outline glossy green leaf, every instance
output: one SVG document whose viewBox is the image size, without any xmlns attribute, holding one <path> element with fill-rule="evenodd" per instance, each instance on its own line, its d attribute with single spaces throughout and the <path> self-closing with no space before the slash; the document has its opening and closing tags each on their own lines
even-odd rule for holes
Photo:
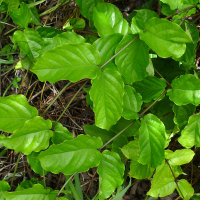
<svg viewBox="0 0 200 200">
<path fill-rule="evenodd" d="M 160 19 L 155 17 L 148 20 L 148 22 L 145 26 L 145 31 L 140 33 L 140 38 L 153 50 L 161 57 L 165 58 L 173 56 L 173 57 L 177 58 L 181 57 L 184 53 L 186 49 L 186 43 L 192 42 L 191 38 L 183 31 L 179 25 L 169 21 L 165 19 Z"/>
<path fill-rule="evenodd" d="M 180 150 L 176 150 L 175 152 L 168 150 L 165 151 L 165 157 L 168 161 L 170 165 L 181 165 L 189 163 L 193 158 L 195 154 L 191 149 L 182 149 Z"/>
<path fill-rule="evenodd" d="M 137 119 L 139 117 L 137 113 L 138 112 L 141 110 L 142 102 L 143 104 L 142 98 L 140 94 L 136 92 L 134 88 L 130 86 L 126 85 L 124 89 L 125 91 L 125 93 L 123 99 L 123 111 L 122 116 L 126 119 L 130 120 L 131 119 Z"/>
<path fill-rule="evenodd" d="M 103 0 L 86 0 L 88 1 L 82 0 L 75 0 L 76 4 L 80 7 L 80 11 L 83 16 L 90 20 L 92 20 L 93 16 L 93 10 L 95 6 L 99 3 L 103 2 Z"/>
<path fill-rule="evenodd" d="M 33 152 L 27 156 L 27 161 L 29 164 L 32 170 L 36 173 L 42 176 L 44 175 L 42 174 L 46 174 L 46 173 L 41 166 L 38 156 L 39 156 L 39 153 Z"/>
<path fill-rule="evenodd" d="M 35 184 L 32 188 L 26 189 L 19 191 L 10 192 L 4 193 L 6 200 L 54 200 L 57 194 L 57 192 L 55 191 L 51 192 L 50 189 L 44 189 L 42 185 L 38 184 Z"/>
<path fill-rule="evenodd" d="M 67 140 L 62 143 L 57 145 L 53 145 L 47 150 L 40 153 L 39 158 L 40 161 L 42 166 L 46 171 L 50 171 L 56 174 L 60 172 L 64 173 L 66 175 L 70 175 L 76 172 L 82 172 L 86 171 L 90 168 L 97 166 L 99 163 L 101 158 L 101 154 L 100 153 L 97 149 L 101 147 L 103 145 L 101 139 L 84 135 L 79 135 L 78 137 L 72 140 Z"/>
<path fill-rule="evenodd" d="M 49 145 L 49 139 L 53 136 L 53 132 L 50 130 L 52 126 L 52 124 L 50 120 L 45 120 L 38 116 L 25 122 L 23 127 L 14 131 L 12 136 L 7 137 L 3 137 L 0 139 L 0 143 L 10 149 L 14 149 L 17 152 L 21 152 L 28 155 L 29 154 L 34 151 L 37 152 L 47 148 Z"/>
<path fill-rule="evenodd" d="M 148 165 L 154 168 L 158 166 L 163 162 L 164 158 L 164 149 L 166 140 L 165 135 L 165 129 L 164 125 L 160 120 L 159 118 L 152 114 L 148 114 L 142 119 L 141 120 L 139 143 L 140 149 L 139 158 L 138 162 L 144 165 Z"/>
<path fill-rule="evenodd" d="M 166 85 L 165 81 L 162 79 L 154 77 L 148 77 L 143 80 L 138 82 L 135 82 L 133 85 L 133 86 L 136 90 L 136 91 L 142 95 L 142 98 L 144 102 L 150 102 L 151 100 L 155 100 L 164 92 Z"/>
<path fill-rule="evenodd" d="M 116 49 L 116 53 L 119 51 L 130 42 L 132 41 L 132 43 L 118 55 L 116 56 L 115 61 L 116 64 L 120 72 L 125 80 L 125 82 L 130 84 L 137 81 L 143 80 L 144 78 L 147 74 L 146 69 L 149 63 L 149 57 L 148 48 L 146 44 L 142 41 L 135 35 L 126 35 L 119 44 Z"/>
<path fill-rule="evenodd" d="M 102 154 L 102 159 L 98 167 L 98 169 L 97 171 L 99 175 L 100 179 L 99 192 L 99 199 L 102 200 L 103 200 L 109 197 L 115 190 L 115 189 L 121 185 L 122 185 L 123 181 L 124 170 L 125 168 L 123 162 L 122 163 L 120 157 L 117 153 L 108 151 L 109 150 L 105 150 Z"/>
<path fill-rule="evenodd" d="M 65 141 L 65 140 L 69 140 L 73 139 L 73 134 L 69 132 L 67 128 L 65 127 L 60 123 L 56 123 L 56 126 L 55 124 L 53 134 L 52 141 L 55 144 L 59 144 Z M 53 125 L 55 123 L 54 121 Z"/>
<path fill-rule="evenodd" d="M 199 147 L 200 147 L 200 113 L 199 113 L 195 115 L 194 115 L 189 118 L 188 124 L 184 129 L 181 134 L 181 135 L 178 140 L 181 145 L 187 148 L 190 148 L 194 146 Z"/>
<path fill-rule="evenodd" d="M 9 96 L 0 98 L 0 114 L 1 112 L 0 119 L 0 130 L 7 132 L 12 132 L 17 129 L 22 128 L 26 120 L 29 120 L 38 115 L 38 112 L 36 108 L 29 105 L 25 96 L 21 95 L 11 95 Z"/>
<path fill-rule="evenodd" d="M 112 34 L 98 39 L 94 42 L 93 46 L 100 52 L 101 57 L 101 61 L 100 65 L 102 65 L 108 61 L 115 53 L 115 50 L 117 46 L 121 40 L 122 39 L 122 35 L 120 34 Z M 111 64 L 114 64 L 114 59 L 106 65 L 107 66 Z"/>
<path fill-rule="evenodd" d="M 98 32 L 98 33 L 101 37 L 103 36 L 110 35 L 115 33 L 119 33 L 124 35 L 128 33 L 130 30 L 128 23 L 123 17 L 119 9 L 112 4 L 106 3 L 100 3 L 94 8 L 93 12 L 93 16 L 94 24 Z"/>
<path fill-rule="evenodd" d="M 89 78 L 91 79 L 95 78 L 99 69 L 96 65 L 100 63 L 99 53 L 89 44 L 65 44 L 63 45 L 48 51 L 44 53 L 44 55 L 40 57 L 36 63 L 30 70 L 35 73 L 41 81 L 48 81 L 52 83 L 61 80 L 69 80 L 75 82 L 85 78 Z"/>
<path fill-rule="evenodd" d="M 176 124 L 180 127 L 178 128 L 183 128 L 187 123 L 190 116 L 194 113 L 196 108 L 195 107 L 195 106 L 191 104 L 180 106 L 178 106 L 174 104 L 173 109 L 174 115 L 175 113 L 174 118 L 174 120 L 175 124 Z"/>
<path fill-rule="evenodd" d="M 120 119 L 123 109 L 122 107 L 124 91 L 124 84 L 121 77 L 120 73 L 116 70 L 110 69 L 105 69 L 104 71 L 99 74 L 98 75 L 96 79 L 92 80 L 92 86 L 90 92 L 90 97 L 94 104 L 94 106 L 93 110 L 95 114 L 95 123 L 99 128 L 106 129 L 108 130 L 112 125 L 116 124 L 116 122 Z"/>
<path fill-rule="evenodd" d="M 172 101 L 177 105 L 181 106 L 182 105 L 190 104 L 190 103 L 197 106 L 199 103 L 200 105 L 200 97 L 199 99 L 200 93 L 200 80 L 195 77 L 194 75 L 190 74 L 185 74 L 187 75 L 183 75 L 178 78 L 173 80 L 171 85 L 172 87 L 172 89 L 168 90 L 168 94 L 171 101 Z"/>
<path fill-rule="evenodd" d="M 183 179 L 182 179 L 180 180 L 179 180 L 177 184 L 178 184 L 179 188 L 177 188 L 177 192 L 178 191 L 180 196 L 185 200 L 190 200 L 191 198 L 194 194 L 194 190 L 192 186 L 187 180 Z"/>
</svg>

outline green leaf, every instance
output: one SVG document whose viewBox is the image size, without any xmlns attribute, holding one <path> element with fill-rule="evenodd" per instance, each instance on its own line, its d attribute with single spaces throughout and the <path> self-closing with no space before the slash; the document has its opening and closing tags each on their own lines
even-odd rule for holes
<svg viewBox="0 0 200 200">
<path fill-rule="evenodd" d="M 96 65 L 100 63 L 99 53 L 89 44 L 65 44 L 63 45 L 48 51 L 44 53 L 44 55 L 40 57 L 36 63 L 30 70 L 35 73 L 41 81 L 48 81 L 52 83 L 61 80 L 70 80 L 71 82 L 75 82 L 80 80 L 86 78 L 94 79 L 96 76 L 99 69 Z"/>
<path fill-rule="evenodd" d="M 195 106 L 191 104 L 186 105 L 182 106 L 178 106 L 174 104 L 173 109 L 174 115 L 175 113 L 174 118 L 175 125 L 176 123 L 181 129 L 184 128 L 184 127 L 187 123 L 189 118 L 195 111 Z"/>
<path fill-rule="evenodd" d="M 115 33 L 119 33 L 124 35 L 131 31 L 130 30 L 128 23 L 123 17 L 121 13 L 117 7 L 112 4 L 106 3 L 100 3 L 94 8 L 93 12 L 93 16 L 94 24 L 98 32 L 98 33 L 101 37 L 106 35 L 110 35 Z"/>
<path fill-rule="evenodd" d="M 80 7 L 80 11 L 82 15 L 86 18 L 90 20 L 92 20 L 93 16 L 93 10 L 95 6 L 99 3 L 103 2 L 103 0 L 86 0 L 88 1 L 82 0 L 75 0 L 76 4 Z"/>
<path fill-rule="evenodd" d="M 12 132 L 17 129 L 22 128 L 26 120 L 29 120 L 38 115 L 38 112 L 36 108 L 29 105 L 25 96 L 21 95 L 11 95 L 7 97 L 1 97 L 0 100 L 0 114 L 1 112 L 0 119 L 0 130 L 7 132 Z"/>
<path fill-rule="evenodd" d="M 168 150 L 165 151 L 165 157 L 168 161 L 170 165 L 182 165 L 190 162 L 193 158 L 195 154 L 191 149 L 182 149 L 180 150 L 176 150 L 175 152 Z"/>
<path fill-rule="evenodd" d="M 118 55 L 116 56 L 115 61 L 116 64 L 126 83 L 130 84 L 137 81 L 143 80 L 144 78 L 147 74 L 146 69 L 149 63 L 149 57 L 148 48 L 146 44 L 142 41 L 135 35 L 126 35 L 119 44 L 116 49 L 116 53 L 119 51 L 130 42 L 133 41 L 131 44 Z"/>
<path fill-rule="evenodd" d="M 50 130 L 52 126 L 52 124 L 50 120 L 45 120 L 38 116 L 25 122 L 23 127 L 15 130 L 13 133 L 13 135 L 8 137 L 4 137 L 0 139 L 0 143 L 10 149 L 14 149 L 17 152 L 21 152 L 27 155 L 34 151 L 37 152 L 47 148 L 49 145 L 49 139 L 53 136 L 53 132 Z"/>
<path fill-rule="evenodd" d="M 199 104 L 200 104 L 200 97 L 199 99 L 200 93 L 200 80 L 195 77 L 194 75 L 190 74 L 185 74 L 187 75 L 183 75 L 178 78 L 173 80 L 171 85 L 172 87 L 172 89 L 168 90 L 168 94 L 171 101 L 172 101 L 177 105 L 181 106 L 182 105 L 190 104 L 190 103 L 196 106 Z"/>
<path fill-rule="evenodd" d="M 39 27 L 36 29 L 42 38 L 52 38 L 61 33 L 62 33 L 64 32 L 60 30 L 50 26 L 46 26 L 42 27 L 43 26 Z"/>
<path fill-rule="evenodd" d="M 4 193 L 6 200 L 28 200 L 26 199 L 33 200 L 54 200 L 56 197 L 57 193 L 56 191 L 50 192 L 50 189 L 44 189 L 42 185 L 38 184 L 36 184 L 31 188 L 22 190 L 13 192 L 10 192 Z"/>
<path fill-rule="evenodd" d="M 90 92 L 90 97 L 94 104 L 94 106 L 93 110 L 95 114 L 95 123 L 99 128 L 106 129 L 108 130 L 112 125 L 116 124 L 116 122 L 120 119 L 123 109 L 122 107 L 124 91 L 124 84 L 121 77 L 120 73 L 116 70 L 106 68 L 102 73 L 98 74 L 98 75 L 96 79 L 92 80 L 92 86 Z"/>
<path fill-rule="evenodd" d="M 65 141 L 65 140 L 69 140 L 73 139 L 73 134 L 69 132 L 67 128 L 65 127 L 60 123 L 56 123 L 56 126 L 55 124 L 53 134 L 52 141 L 55 144 L 59 144 Z M 55 123 L 54 121 L 53 125 Z"/>
<path fill-rule="evenodd" d="M 173 56 L 173 57 L 177 58 L 181 57 L 184 53 L 186 49 L 186 43 L 192 42 L 191 38 L 182 30 L 180 26 L 176 24 L 165 19 L 160 19 L 155 17 L 148 20 L 148 22 L 145 26 L 145 31 L 140 33 L 140 38 L 145 41 L 145 43 L 161 57 L 165 58 Z"/>
<path fill-rule="evenodd" d="M 151 182 L 151 188 L 147 195 L 149 195 L 153 197 L 164 197 L 169 195 L 173 193 L 176 187 L 176 182 L 175 184 L 174 178 L 171 171 L 169 167 L 166 163 L 164 163 L 156 169 L 156 173 L 155 173 Z M 173 172 L 175 172 L 175 168 L 173 166 L 172 168 Z M 177 177 L 180 174 L 176 174 Z"/>
<path fill-rule="evenodd" d="M 143 80 L 139 82 L 135 82 L 133 85 L 133 86 L 136 90 L 136 91 L 142 95 L 142 98 L 144 102 L 150 102 L 152 100 L 156 100 L 165 90 L 166 84 L 164 80 L 159 78 L 153 77 L 148 77 Z"/>
<path fill-rule="evenodd" d="M 20 5 L 20 1 L 18 0 L 9 0 L 8 3 L 8 12 L 18 9 L 19 5 Z"/>
<path fill-rule="evenodd" d="M 190 148 L 194 146 L 199 147 L 200 147 L 200 113 L 193 115 L 189 118 L 188 124 L 184 129 L 181 134 L 181 135 L 178 140 L 180 144 L 186 148 Z"/>
<path fill-rule="evenodd" d="M 102 38 L 97 39 L 93 44 L 93 45 L 100 53 L 101 57 L 101 61 L 100 65 L 103 65 L 107 61 L 115 54 L 115 50 L 117 46 L 121 40 L 122 39 L 122 35 L 120 34 L 111 34 L 113 35 L 109 35 Z M 106 65 L 107 66 L 111 64 L 114 64 L 114 59 Z"/>
<path fill-rule="evenodd" d="M 27 160 L 29 164 L 30 165 L 32 170 L 36 173 L 42 176 L 43 176 L 43 170 L 44 171 L 42 167 L 41 166 L 38 156 L 39 156 L 39 153 L 33 152 L 27 156 Z M 44 172 L 45 175 L 47 173 L 45 172 Z"/>
<path fill-rule="evenodd" d="M 56 174 L 60 172 L 64 173 L 66 175 L 70 175 L 76 172 L 82 172 L 86 171 L 90 168 L 97 166 L 99 164 L 101 157 L 101 153 L 96 149 L 102 147 L 102 142 L 100 138 L 97 138 L 84 135 L 79 135 L 78 137 L 72 140 L 67 140 L 62 143 L 57 145 L 53 145 L 47 150 L 40 153 L 39 158 L 40 161 L 42 166 L 46 171 L 50 171 Z"/>
<path fill-rule="evenodd" d="M 126 119 L 130 120 L 131 119 L 138 119 L 139 115 L 138 117 L 137 111 L 138 113 L 141 109 L 142 103 L 143 103 L 142 98 L 140 94 L 136 92 L 134 88 L 130 86 L 126 85 L 124 89 L 125 91 L 125 93 L 123 99 L 123 111 L 122 116 Z"/>
<path fill-rule="evenodd" d="M 0 192 L 5 191 L 9 191 L 11 188 L 9 184 L 7 183 L 9 182 L 4 181 L 0 181 Z"/>
<path fill-rule="evenodd" d="M 185 200 L 190 200 L 191 198 L 194 194 L 194 190 L 192 186 L 187 180 L 183 179 L 182 179 L 180 180 L 179 180 L 177 184 L 178 184 L 179 188 L 177 188 L 177 192 L 178 191 L 180 196 Z"/>
<path fill-rule="evenodd" d="M 99 194 L 99 199 L 102 200 L 103 200 L 109 197 L 115 190 L 115 189 L 121 185 L 122 185 L 123 181 L 124 169 L 125 169 L 124 165 L 121 161 L 120 157 L 117 153 L 108 151 L 109 150 L 105 150 L 102 154 L 102 159 L 98 167 L 98 169 L 97 171 L 100 177 Z"/>
<path fill-rule="evenodd" d="M 165 129 L 164 125 L 156 116 L 152 114 L 148 114 L 142 119 L 141 120 L 140 134 L 139 141 L 140 150 L 138 162 L 144 165 L 148 165 L 154 168 L 158 166 L 163 162 L 164 158 L 164 149 L 166 140 L 165 135 Z"/>
</svg>

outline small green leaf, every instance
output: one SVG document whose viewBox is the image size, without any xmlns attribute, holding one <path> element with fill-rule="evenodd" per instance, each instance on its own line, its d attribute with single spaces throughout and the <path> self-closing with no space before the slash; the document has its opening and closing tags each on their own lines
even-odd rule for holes
<svg viewBox="0 0 200 200">
<path fill-rule="evenodd" d="M 144 78 L 147 74 L 146 69 L 149 63 L 149 57 L 148 48 L 146 44 L 142 41 L 135 35 L 126 35 L 119 44 L 116 49 L 116 53 L 119 51 L 130 42 L 132 41 L 132 43 L 118 55 L 116 56 L 115 61 L 116 64 L 126 83 L 130 84 L 137 81 L 143 80 Z"/>
<path fill-rule="evenodd" d="M 82 172 L 86 171 L 90 168 L 97 166 L 99 164 L 101 157 L 101 153 L 96 149 L 99 148 L 103 145 L 101 139 L 84 135 L 79 135 L 78 137 L 72 140 L 67 140 L 62 143 L 57 145 L 53 145 L 47 150 L 40 153 L 39 158 L 40 161 L 42 166 L 46 171 L 50 171 L 56 174 L 60 172 L 64 173 L 66 175 L 70 175 L 76 172 Z"/>
<path fill-rule="evenodd" d="M 109 150 L 105 150 L 102 154 L 102 159 L 98 167 L 98 171 L 97 171 L 100 177 L 99 195 L 99 199 L 102 200 L 106 199 L 107 198 L 113 193 L 115 189 L 121 185 L 122 185 L 123 181 L 124 169 L 125 169 L 124 165 L 121 161 L 120 157 L 117 153 L 108 151 Z"/>
<path fill-rule="evenodd" d="M 98 33 L 101 37 L 103 36 L 110 35 L 115 33 L 119 33 L 124 35 L 131 31 L 130 30 L 128 23 L 123 17 L 121 13 L 117 7 L 112 4 L 106 3 L 100 3 L 94 8 L 93 15 L 94 24 L 98 32 Z"/>
<path fill-rule="evenodd" d="M 161 79 L 154 77 L 148 77 L 143 80 L 139 82 L 135 82 L 133 85 L 133 86 L 136 90 L 136 91 L 142 95 L 142 98 L 144 102 L 150 102 L 151 100 L 155 100 L 164 92 L 166 85 L 165 81 L 162 79 Z"/>
<path fill-rule="evenodd" d="M 165 153 L 165 157 L 168 161 L 170 165 L 182 165 L 190 162 L 193 158 L 195 154 L 191 149 L 183 149 L 181 150 L 176 150 L 175 152 L 169 151 L 171 150 L 166 150 Z"/>
<path fill-rule="evenodd" d="M 172 89 L 168 90 L 168 94 L 171 101 L 180 106 L 183 105 L 190 104 L 190 103 L 196 106 L 199 104 L 200 104 L 200 97 L 199 99 L 200 93 L 200 80 L 195 77 L 194 75 L 190 74 L 185 74 L 187 75 L 183 75 L 178 78 L 173 80 L 171 85 L 172 87 Z"/>
<path fill-rule="evenodd" d="M 9 184 L 7 183 L 9 182 L 4 181 L 0 181 L 0 192 L 5 191 L 9 191 L 11 188 Z"/>
<path fill-rule="evenodd" d="M 41 81 L 48 81 L 52 83 L 61 80 L 69 80 L 75 82 L 85 78 L 89 78 L 91 79 L 95 78 L 99 69 L 96 65 L 100 63 L 99 53 L 89 44 L 65 44 L 61 46 L 55 48 L 46 52 L 40 57 L 36 63 L 30 70 L 35 73 Z"/>
<path fill-rule="evenodd" d="M 92 86 L 90 92 L 90 97 L 94 104 L 94 106 L 93 110 L 95 114 L 95 123 L 98 127 L 103 129 L 107 129 L 107 130 L 119 120 L 121 116 L 123 109 L 122 107 L 124 91 L 124 84 L 121 77 L 120 73 L 116 70 L 106 68 L 103 72 L 99 73 L 96 79 L 92 80 Z"/>
<path fill-rule="evenodd" d="M 22 128 L 26 120 L 29 120 L 38 115 L 38 112 L 36 108 L 29 105 L 25 96 L 21 95 L 11 95 L 7 97 L 1 97 L 0 100 L 0 114 L 1 112 L 0 119 L 0 130 L 7 132 L 12 132 L 17 129 Z"/>
<path fill-rule="evenodd" d="M 123 111 L 122 116 L 126 119 L 130 120 L 131 119 L 138 119 L 139 115 L 138 117 L 137 111 L 138 113 L 141 109 L 142 103 L 142 98 L 140 94 L 136 92 L 134 88 L 130 86 L 126 85 L 124 89 L 125 91 L 125 93 L 123 99 Z"/>
<path fill-rule="evenodd" d="M 165 135 L 165 128 L 163 123 L 156 116 L 152 114 L 147 114 L 141 121 L 140 133 L 139 142 L 140 149 L 139 158 L 138 162 L 144 165 L 148 165 L 154 168 L 158 166 L 163 162 L 164 158 L 164 149 L 166 140 Z"/>
<path fill-rule="evenodd" d="M 178 140 L 180 144 L 186 148 L 190 148 L 194 146 L 195 145 L 196 147 L 200 147 L 200 113 L 193 115 L 189 118 L 188 124 L 184 129 L 181 134 L 181 135 Z"/>
<path fill-rule="evenodd" d="M 8 137 L 5 137 L 0 139 L 0 143 L 10 149 L 14 149 L 17 152 L 21 152 L 27 155 L 31 153 L 33 151 L 38 152 L 42 150 L 47 148 L 49 145 L 49 139 L 53 136 L 53 132 L 50 130 L 52 126 L 52 124 L 50 120 L 45 120 L 38 116 L 25 122 L 23 127 L 14 131 L 12 136 Z"/>
<path fill-rule="evenodd" d="M 169 21 L 165 19 L 161 19 L 154 17 L 149 20 L 146 24 L 144 29 L 145 31 L 140 33 L 140 38 L 145 41 L 146 44 L 160 56 L 160 57 L 165 58 L 173 56 L 173 57 L 177 58 L 181 57 L 184 53 L 186 49 L 186 44 L 184 43 L 188 43 L 192 42 L 192 41 L 188 35 L 183 31 L 179 25 Z"/>
<path fill-rule="evenodd" d="M 190 200 L 191 198 L 194 194 L 194 190 L 192 186 L 187 180 L 183 179 L 182 179 L 180 180 L 179 180 L 177 184 L 178 184 L 179 188 L 177 188 L 177 192 L 178 191 L 180 196 L 185 200 Z"/>
</svg>

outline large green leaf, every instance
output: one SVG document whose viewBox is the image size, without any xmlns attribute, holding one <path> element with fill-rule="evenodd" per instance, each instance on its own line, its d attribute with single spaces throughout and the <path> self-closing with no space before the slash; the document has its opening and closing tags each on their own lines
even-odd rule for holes
<svg viewBox="0 0 200 200">
<path fill-rule="evenodd" d="M 82 15 L 90 20 L 92 20 L 93 16 L 93 10 L 95 6 L 99 3 L 103 2 L 103 0 L 86 0 L 88 1 L 82 0 L 75 0 L 76 4 L 80 7 L 80 11 Z"/>
<path fill-rule="evenodd" d="M 36 63 L 30 70 L 35 73 L 41 81 L 48 81 L 52 83 L 61 80 L 69 80 L 75 82 L 85 78 L 89 78 L 91 79 L 95 78 L 99 69 L 97 65 L 100 61 L 100 57 L 98 52 L 89 44 L 66 44 L 57 47 L 44 53 L 44 55 L 40 57 Z"/>
<path fill-rule="evenodd" d="M 99 164 L 101 157 L 101 153 L 96 149 L 102 147 L 102 142 L 100 138 L 92 137 L 84 135 L 80 135 L 75 139 L 71 140 L 67 140 L 60 144 L 56 145 L 52 145 L 49 149 L 45 151 L 40 153 L 39 158 L 40 161 L 42 166 L 46 171 L 50 171 L 56 174 L 60 172 L 64 173 L 66 175 L 70 175 L 76 172 L 83 172 L 88 170 L 89 168 L 97 166 Z"/>
<path fill-rule="evenodd" d="M 195 154 L 191 149 L 180 149 L 182 150 L 177 150 L 174 152 L 170 150 L 166 150 L 165 153 L 165 157 L 168 161 L 170 165 L 181 165 L 189 163 L 193 158 Z"/>
<path fill-rule="evenodd" d="M 131 119 L 137 119 L 139 117 L 137 113 L 138 112 L 140 111 L 142 104 L 143 103 L 142 98 L 140 94 L 136 92 L 134 88 L 130 86 L 126 85 L 124 89 L 125 91 L 125 93 L 123 99 L 123 111 L 122 116 L 126 119 L 130 120 Z"/>
<path fill-rule="evenodd" d="M 180 196 L 185 200 L 190 200 L 191 198 L 194 194 L 194 190 L 192 186 L 187 180 L 183 179 L 182 179 L 180 180 L 179 180 L 177 184 L 178 184 L 179 188 L 177 188 L 177 192 L 178 191 Z"/>
<path fill-rule="evenodd" d="M 92 86 L 90 92 L 90 97 L 94 104 L 95 120 L 95 125 L 103 129 L 108 129 L 113 125 L 120 119 L 123 109 L 122 107 L 124 91 L 124 84 L 121 77 L 120 73 L 116 70 L 107 68 L 102 72 L 98 75 L 96 79 L 92 80 Z"/>
<path fill-rule="evenodd" d="M 155 100 L 164 92 L 166 85 L 165 81 L 162 79 L 161 79 L 154 77 L 148 77 L 143 80 L 138 82 L 135 82 L 133 85 L 133 86 L 136 90 L 136 91 L 142 95 L 142 98 L 144 102 L 150 102 L 151 100 Z"/>
<path fill-rule="evenodd" d="M 117 33 L 123 34 L 123 35 L 127 34 L 130 30 L 128 23 L 125 19 L 123 19 L 122 15 L 118 8 L 113 5 L 114 4 L 104 3 L 99 3 L 94 9 L 93 16 L 94 24 L 97 30 L 99 35 L 102 37 L 103 36 L 112 34 Z"/>
<path fill-rule="evenodd" d="M 116 56 L 115 61 L 116 64 L 120 72 L 125 80 L 125 82 L 130 84 L 137 81 L 143 80 L 144 78 L 147 74 L 146 70 L 149 63 L 149 57 L 148 48 L 146 44 L 142 41 L 135 35 L 126 35 L 119 44 L 116 49 L 116 53 L 119 51 L 126 45 L 130 42 L 133 41 L 129 46 L 118 55 Z"/>
<path fill-rule="evenodd" d="M 101 200 L 103 200 L 107 198 L 113 193 L 115 189 L 121 185 L 122 185 L 123 181 L 124 169 L 125 169 L 124 165 L 121 161 L 120 157 L 117 153 L 108 151 L 109 150 L 105 150 L 102 154 L 102 159 L 98 167 L 98 171 L 97 171 L 100 177 L 98 178 L 100 179 L 99 198 Z"/>
<path fill-rule="evenodd" d="M 25 96 L 21 95 L 11 95 L 7 97 L 1 97 L 0 100 L 0 130 L 7 132 L 12 132 L 17 129 L 22 128 L 26 120 L 32 119 L 34 117 L 38 115 L 38 112 L 36 108 L 29 105 Z"/>
<path fill-rule="evenodd" d="M 197 79 L 194 75 L 190 74 L 185 74 L 187 75 L 183 75 L 178 78 L 173 80 L 171 85 L 172 87 L 172 89 L 168 90 L 168 94 L 171 101 L 180 106 L 183 105 L 190 104 L 190 103 L 197 106 L 199 103 L 200 105 L 200 97 L 199 99 L 200 93 L 200 79 Z"/>
<path fill-rule="evenodd" d="M 154 168 L 158 166 L 163 162 L 164 158 L 164 149 L 166 140 L 165 135 L 165 128 L 163 123 L 156 116 L 152 114 L 148 114 L 142 119 L 141 120 L 140 134 L 139 143 L 140 149 L 139 158 L 138 162 L 144 165 L 148 165 Z"/>
<path fill-rule="evenodd" d="M 188 124 L 184 129 L 181 134 L 181 135 L 178 140 L 181 145 L 187 148 L 190 148 L 194 146 L 195 145 L 196 147 L 200 147 L 200 113 L 196 114 L 198 115 L 194 115 L 189 118 Z"/>
<path fill-rule="evenodd" d="M 160 19 L 156 17 L 149 19 L 147 24 L 146 23 L 144 32 L 140 32 L 140 38 L 145 41 L 145 43 L 161 57 L 165 58 L 173 56 L 173 57 L 177 58 L 181 57 L 184 53 L 186 48 L 186 44 L 184 43 L 192 42 L 191 38 L 183 31 L 179 25 L 169 21 L 165 19 Z"/>
<path fill-rule="evenodd" d="M 47 148 L 49 145 L 49 139 L 53 136 L 53 132 L 50 130 L 52 126 L 52 124 L 50 120 L 45 120 L 38 116 L 25 122 L 23 127 L 14 131 L 12 136 L 8 137 L 1 137 L 0 142 L 2 144 L 8 148 L 13 149 L 17 152 L 21 152 L 25 154 L 29 154 L 33 151 L 38 152 L 42 150 Z"/>
<path fill-rule="evenodd" d="M 173 109 L 174 115 L 175 113 L 174 118 L 175 125 L 176 124 L 180 127 L 178 128 L 183 128 L 187 123 L 190 116 L 194 113 L 196 108 L 195 106 L 191 104 L 180 106 L 178 106 L 174 104 Z"/>
<path fill-rule="evenodd" d="M 5 192 L 4 195 L 6 200 L 55 200 L 57 194 L 56 191 L 51 192 L 50 189 L 44 189 L 42 185 L 38 184 L 36 184 L 31 188 L 18 191 L 10 192 Z"/>
</svg>

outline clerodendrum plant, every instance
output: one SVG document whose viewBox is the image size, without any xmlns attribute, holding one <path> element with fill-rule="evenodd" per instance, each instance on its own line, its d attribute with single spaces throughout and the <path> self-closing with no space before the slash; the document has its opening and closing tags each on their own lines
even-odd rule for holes
<svg viewBox="0 0 200 200">
<path fill-rule="evenodd" d="M 86 171 L 96 166 L 99 177 L 99 191 L 96 198 L 102 200 L 110 197 L 122 184 L 126 182 L 125 169 L 129 171 L 129 176 L 136 179 L 151 179 L 151 187 L 147 195 L 153 197 L 163 197 L 171 194 L 176 190 L 183 199 L 188 200 L 195 194 L 192 185 L 186 180 L 178 177 L 185 173 L 181 170 L 181 165 L 191 162 L 195 154 L 191 147 L 200 148 L 200 115 L 196 109 L 200 102 L 200 82 L 195 64 L 195 54 L 199 36 L 198 30 L 193 22 L 188 21 L 188 16 L 195 14 L 199 4 L 198 0 L 177 1 L 171 0 L 160 0 L 163 14 L 170 17 L 160 18 L 157 13 L 149 9 L 137 10 L 130 25 L 122 16 L 121 12 L 112 4 L 103 2 L 103 0 L 76 0 L 76 4 L 80 7 L 81 14 L 86 18 L 97 32 L 99 36 L 93 43 L 87 43 L 85 38 L 72 31 L 63 32 L 50 27 L 40 27 L 38 23 L 39 19 L 34 4 L 29 4 L 3 0 L 2 2 L 8 6 L 8 12 L 14 23 L 22 29 L 14 32 L 12 39 L 13 43 L 20 48 L 21 67 L 27 69 L 36 74 L 39 80 L 54 83 L 61 80 L 68 80 L 73 83 L 83 79 L 92 80 L 88 95 L 91 101 L 90 105 L 95 113 L 95 124 L 84 126 L 85 134 L 74 137 L 61 123 L 45 120 L 39 115 L 36 108 L 30 105 L 24 95 L 12 95 L 0 98 L 0 130 L 12 134 L 8 137 L 2 134 L 0 138 L 0 144 L 15 151 L 25 154 L 32 169 L 37 173 L 43 175 L 47 172 L 60 173 L 71 176 Z M 0 200 L 51 199 L 68 199 L 59 197 L 60 192 L 46 189 L 41 184 L 35 184 L 30 188 L 9 192 L 10 187 L 6 181 L 0 181 Z M 172 152 L 168 146 L 175 134 L 182 148 Z M 37 29 L 27 28 L 30 23 L 37 25 Z M 77 199 L 84 199 L 80 195 Z M 27 16 L 21 20 L 22 15 Z"/>
</svg>

